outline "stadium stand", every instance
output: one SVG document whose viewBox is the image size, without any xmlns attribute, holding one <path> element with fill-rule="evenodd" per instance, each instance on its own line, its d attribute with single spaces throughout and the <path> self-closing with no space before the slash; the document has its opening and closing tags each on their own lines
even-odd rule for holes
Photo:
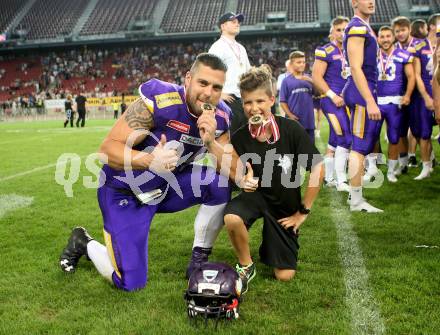
<svg viewBox="0 0 440 335">
<path fill-rule="evenodd" d="M 4 32 L 6 30 L 13 19 L 25 4 L 28 0 L 2 0 L 1 2 L 0 19 L 0 33 Z"/>
<path fill-rule="evenodd" d="M 287 17 L 289 21 L 300 22 L 312 22 L 318 20 L 317 0 L 306 1 L 296 0 L 273 0 L 273 1 L 257 0 L 251 1 L 247 0 L 239 0 L 238 5 L 237 12 L 241 13 L 245 13 L 244 25 L 254 25 L 258 23 L 266 21 L 266 14 L 269 12 L 287 12 Z"/>
<path fill-rule="evenodd" d="M 207 31 L 213 30 L 217 23 L 218 18 L 220 14 L 225 12 L 226 0 L 183 0 L 179 1 L 170 1 L 160 28 L 165 32 L 184 32 Z"/>
<path fill-rule="evenodd" d="M 385 1 L 376 1 L 376 14 L 371 18 L 371 23 L 388 23 L 395 17 L 399 15 L 397 4 L 395 0 L 389 0 Z M 353 11 L 351 5 L 351 0 L 334 0 L 330 2 L 330 8 L 332 17 L 335 17 L 339 15 L 343 15 L 349 17 L 353 16 Z"/>
<path fill-rule="evenodd" d="M 27 39 L 55 38 L 60 35 L 68 35 L 72 30 L 88 2 L 88 0 L 78 0 L 74 1 L 70 0 L 37 0 L 19 24 L 19 28 L 27 31 Z"/>
<path fill-rule="evenodd" d="M 141 19 L 143 20 L 150 19 L 157 1 L 158 0 L 127 0 L 123 1 L 115 0 L 99 0 L 92 13 L 81 31 L 80 35 L 93 35 L 114 33 L 126 30 L 132 19 Z"/>
</svg>

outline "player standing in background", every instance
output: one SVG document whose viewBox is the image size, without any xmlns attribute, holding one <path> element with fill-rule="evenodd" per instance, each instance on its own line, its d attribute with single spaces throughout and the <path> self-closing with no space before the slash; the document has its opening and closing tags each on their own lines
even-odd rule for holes
<svg viewBox="0 0 440 335">
<path fill-rule="evenodd" d="M 378 47 L 376 35 L 369 24 L 369 19 L 375 12 L 375 0 L 352 0 L 352 6 L 355 14 L 349 23 L 345 31 L 343 46 L 351 71 L 351 75 L 348 79 L 343 91 L 343 95 L 346 105 L 350 108 L 351 116 L 352 147 L 349 159 L 350 193 L 349 197 L 350 211 L 365 211 L 369 213 L 381 212 L 383 211 L 372 206 L 363 198 L 362 185 L 365 156 L 371 153 L 379 137 L 381 114 L 377 102 L 377 59 Z"/>
<path fill-rule="evenodd" d="M 221 97 L 228 105 L 232 111 L 232 116 L 230 130 L 231 134 L 247 122 L 243 109 L 240 92 L 238 88 L 239 76 L 251 68 L 246 50 L 241 44 L 236 41 L 236 37 L 240 32 L 240 25 L 244 18 L 244 14 L 237 14 L 230 12 L 224 14 L 219 18 L 218 25 L 221 31 L 221 36 L 217 41 L 213 43 L 208 52 L 214 54 L 220 58 L 226 65 L 228 69 L 226 75 L 226 80 Z"/>
<path fill-rule="evenodd" d="M 314 131 L 315 127 L 313 99 L 313 88 L 312 79 L 304 74 L 306 66 L 305 54 L 300 51 L 294 51 L 289 56 L 291 74 L 284 79 L 281 86 L 280 95 L 280 106 L 288 118 L 298 121 L 304 128 L 311 138 L 314 144 L 315 139 L 315 135 Z"/>
<path fill-rule="evenodd" d="M 440 47 L 437 47 L 434 56 L 434 66 L 435 70 L 433 78 L 433 96 L 435 111 L 435 117 L 436 121 L 440 128 L 440 68 L 439 64 L 440 54 Z M 440 45 L 440 23 L 437 23 L 436 36 L 437 40 L 436 45 Z M 438 140 L 440 144 L 440 136 Z"/>
<path fill-rule="evenodd" d="M 415 155 L 415 149 L 417 144 L 416 140 L 410 131 L 409 125 L 412 111 L 416 110 L 418 91 L 414 90 L 408 106 L 402 106 L 401 111 L 402 115 L 401 116 L 400 137 L 399 144 L 399 166 L 395 173 L 396 176 L 407 173 L 409 165 L 416 167 L 417 163 Z M 415 51 L 414 44 L 417 40 L 410 35 L 411 27 L 411 21 L 406 17 L 400 16 L 392 19 L 392 27 L 396 40 L 396 48 L 408 51 L 415 57 Z M 418 59 L 413 58 L 413 68 L 415 63 Z"/>
<path fill-rule="evenodd" d="M 398 162 L 398 147 L 402 115 L 401 106 L 408 106 L 415 86 L 415 78 L 413 64 L 413 56 L 406 50 L 395 48 L 393 31 L 391 27 L 384 26 L 380 28 L 378 39 L 380 50 L 378 60 L 378 68 L 379 72 L 378 81 L 378 103 L 382 116 L 382 122 L 386 119 L 387 127 L 387 136 L 389 141 L 388 154 L 388 166 L 387 179 L 391 182 L 398 182 L 395 173 Z M 369 161 L 368 172 L 375 166 L 375 162 Z"/>
<path fill-rule="evenodd" d="M 419 100 L 417 118 L 414 123 L 412 132 L 416 138 L 420 139 L 420 148 L 423 167 L 421 172 L 414 180 L 421 180 L 429 177 L 433 167 L 434 154 L 432 150 L 431 138 L 434 122 L 433 116 L 434 104 L 432 97 L 432 83 L 434 69 L 433 58 L 436 45 L 436 31 L 437 21 L 440 17 L 440 14 L 435 14 L 430 17 L 427 24 L 422 20 L 417 20 L 412 23 L 411 30 L 412 35 L 420 40 L 415 43 L 416 55 L 420 61 L 415 63 L 417 87 L 422 99 Z"/>
<path fill-rule="evenodd" d="M 325 182 L 327 186 L 336 186 L 338 191 L 350 191 L 347 182 L 346 167 L 351 143 L 350 122 L 344 101 L 341 94 L 349 74 L 349 69 L 347 65 L 342 51 L 343 33 L 349 21 L 347 17 L 338 17 L 332 20 L 330 35 L 330 43 L 316 49 L 315 54 L 315 62 L 313 68 L 312 77 L 314 84 L 320 92 L 326 95 L 321 101 L 321 107 L 329 123 L 330 131 L 327 151 L 325 158 Z M 336 181 L 334 178 L 334 171 L 336 175 Z"/>
</svg>

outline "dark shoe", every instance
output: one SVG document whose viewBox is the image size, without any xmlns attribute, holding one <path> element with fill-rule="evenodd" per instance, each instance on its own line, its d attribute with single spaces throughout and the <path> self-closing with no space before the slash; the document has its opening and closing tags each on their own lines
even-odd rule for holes
<svg viewBox="0 0 440 335">
<path fill-rule="evenodd" d="M 86 229 L 82 227 L 77 227 L 73 229 L 67 244 L 60 257 L 60 266 L 62 270 L 67 273 L 74 273 L 79 260 L 83 255 L 87 255 L 87 244 L 94 239 L 88 234 Z"/>
<path fill-rule="evenodd" d="M 415 156 L 410 156 L 408 162 L 408 167 L 413 167 L 411 168 L 417 167 L 417 160 Z"/>
<path fill-rule="evenodd" d="M 194 247 L 192 251 L 192 256 L 187 268 L 186 273 L 186 278 L 189 279 L 193 271 L 198 268 L 204 263 L 208 262 L 208 258 L 212 251 L 212 248 L 211 248 Z"/>
</svg>

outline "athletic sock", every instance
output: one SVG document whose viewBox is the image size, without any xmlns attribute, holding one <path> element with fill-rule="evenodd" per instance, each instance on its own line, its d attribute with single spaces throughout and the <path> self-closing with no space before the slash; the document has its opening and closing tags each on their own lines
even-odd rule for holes
<svg viewBox="0 0 440 335">
<path fill-rule="evenodd" d="M 357 187 L 353 186 L 350 186 L 350 193 L 351 205 L 356 205 L 362 202 L 363 201 L 362 186 Z"/>
<path fill-rule="evenodd" d="M 224 221 L 223 219 L 224 215 L 224 209 L 226 204 L 215 205 L 211 206 L 203 204 L 202 203 L 195 219 L 194 226 L 195 235 L 194 238 L 193 247 L 212 248 L 213 245 L 220 231 L 223 227 Z"/>
<path fill-rule="evenodd" d="M 95 266 L 97 270 L 103 277 L 112 282 L 112 275 L 115 270 L 112 265 L 106 246 L 103 245 L 95 240 L 91 240 L 87 245 L 87 252 L 88 256 L 91 260 Z"/>
<path fill-rule="evenodd" d="M 393 160 L 389 159 L 388 162 L 388 173 L 394 173 L 394 170 L 395 172 L 397 166 L 398 160 Z"/>
<path fill-rule="evenodd" d="M 409 159 L 408 155 L 403 155 L 405 156 L 400 156 L 398 160 L 399 160 L 399 163 L 401 167 L 406 167 L 408 164 L 408 159 Z"/>
<path fill-rule="evenodd" d="M 346 170 L 349 153 L 349 150 L 343 147 L 338 146 L 335 151 L 335 155 L 334 162 L 336 177 L 337 183 L 340 184 L 346 182 L 347 182 L 347 177 Z"/>
<path fill-rule="evenodd" d="M 328 156 L 328 155 L 324 158 L 325 170 L 325 180 L 328 182 L 334 179 L 335 161 L 335 160 L 333 156 Z"/>
</svg>

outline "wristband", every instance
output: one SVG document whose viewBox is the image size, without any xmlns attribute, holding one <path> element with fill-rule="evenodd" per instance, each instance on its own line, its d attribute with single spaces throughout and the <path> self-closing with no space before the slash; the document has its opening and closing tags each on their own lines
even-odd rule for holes
<svg viewBox="0 0 440 335">
<path fill-rule="evenodd" d="M 331 89 L 326 92 L 326 96 L 333 100 L 336 96 L 337 96 L 335 92 L 334 93 Z"/>
</svg>

